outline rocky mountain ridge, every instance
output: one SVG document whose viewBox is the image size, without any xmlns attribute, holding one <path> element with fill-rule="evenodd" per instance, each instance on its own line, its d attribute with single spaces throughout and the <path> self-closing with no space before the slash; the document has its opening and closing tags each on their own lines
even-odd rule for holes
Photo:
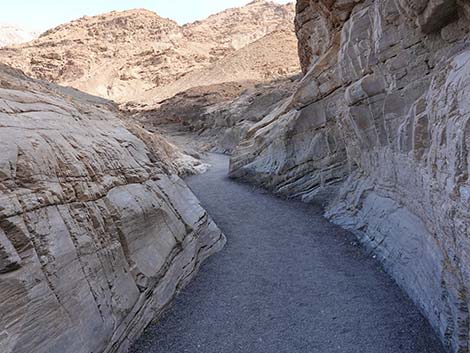
<svg viewBox="0 0 470 353">
<path fill-rule="evenodd" d="M 245 46 L 233 52 L 204 68 L 190 72 L 171 83 L 157 88 L 151 89 L 137 97 L 131 97 L 131 102 L 146 105 L 146 109 L 150 109 L 161 102 L 155 98 L 163 100 L 190 89 L 205 86 L 212 86 L 231 82 L 240 83 L 247 81 L 254 81 L 267 83 L 299 74 L 300 68 L 297 52 L 297 41 L 293 32 L 289 30 L 276 30 Z"/>
<path fill-rule="evenodd" d="M 74 88 L 122 103 L 137 100 L 151 90 L 149 96 L 181 78 L 188 74 L 208 67 L 230 54 L 277 30 L 293 29 L 294 8 L 292 4 L 281 5 L 266 1 L 255 1 L 243 7 L 230 9 L 212 16 L 205 20 L 182 26 L 171 20 L 162 18 L 149 10 L 132 10 L 82 18 L 47 31 L 36 40 L 26 44 L 0 49 L 0 61 L 19 69 L 31 76 Z M 271 71 L 293 66 L 291 59 L 286 59 L 280 67 L 278 63 Z M 151 97 L 153 102 L 170 96 L 168 95 Z M 296 40 L 292 31 L 291 42 Z"/>
</svg>

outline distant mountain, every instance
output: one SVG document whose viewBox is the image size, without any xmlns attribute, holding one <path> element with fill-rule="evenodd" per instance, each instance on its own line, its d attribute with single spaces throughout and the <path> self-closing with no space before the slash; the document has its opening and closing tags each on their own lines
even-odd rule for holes
<svg viewBox="0 0 470 353">
<path fill-rule="evenodd" d="M 35 39 L 39 34 L 32 32 L 10 25 L 0 24 L 0 47 L 11 45 L 24 43 Z"/>
<path fill-rule="evenodd" d="M 223 58 L 201 69 L 192 71 L 170 84 L 152 89 L 139 96 L 131 97 L 133 101 L 143 103 L 150 102 L 152 97 L 167 98 L 194 87 L 214 85 L 229 82 L 238 82 L 249 81 L 266 82 L 294 75 L 299 72 L 299 61 L 297 51 L 297 41 L 295 35 L 289 29 L 274 31 L 230 54 Z"/>
<path fill-rule="evenodd" d="M 284 30 L 290 37 L 289 43 L 294 43 L 295 39 L 293 28 L 294 4 L 282 5 L 262 0 L 257 0 L 243 7 L 230 9 L 209 17 L 204 20 L 182 26 L 171 20 L 163 18 L 150 11 L 141 9 L 121 12 L 113 12 L 97 16 L 81 18 L 48 31 L 30 43 L 0 49 L 0 61 L 20 69 L 31 76 L 69 86 L 122 103 L 131 100 L 167 98 L 163 88 L 181 81 L 184 77 L 212 67 L 222 59 L 233 55 L 237 51 L 275 31 Z M 294 54 L 284 58 L 282 50 L 277 53 L 276 46 L 281 47 L 284 43 L 274 43 L 271 49 L 281 66 L 270 71 L 277 73 L 290 70 L 293 65 L 298 67 L 298 60 L 295 47 Z M 149 92 L 164 92 L 158 96 L 150 96 Z"/>
</svg>

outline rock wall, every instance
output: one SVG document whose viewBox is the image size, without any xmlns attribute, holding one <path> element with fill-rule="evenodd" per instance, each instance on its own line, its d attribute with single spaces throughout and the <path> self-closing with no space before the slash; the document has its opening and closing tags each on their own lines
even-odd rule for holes
<svg viewBox="0 0 470 353">
<path fill-rule="evenodd" d="M 0 317 L 0 352 L 5 353 L 105 353 L 126 352 L 128 347 L 150 321 L 158 315 L 180 289 L 193 277 L 202 261 L 224 245 L 224 237 L 176 173 L 176 167 L 171 161 L 171 152 L 162 140 L 147 138 L 146 142 L 132 134 L 106 101 L 71 90 L 34 81 L 7 67 L 0 66 Z"/>
<path fill-rule="evenodd" d="M 470 266 L 470 43 L 470 2 L 454 0 L 298 0 L 297 5 L 296 27 L 299 41 L 299 51 L 304 77 L 296 93 L 252 128 L 237 150 L 231 162 L 231 176 L 262 185 L 277 193 L 325 205 L 327 218 L 354 232 L 371 251 L 375 253 L 396 280 L 419 306 L 438 332 L 451 352 L 469 352 L 470 317 L 469 312 Z"/>
</svg>

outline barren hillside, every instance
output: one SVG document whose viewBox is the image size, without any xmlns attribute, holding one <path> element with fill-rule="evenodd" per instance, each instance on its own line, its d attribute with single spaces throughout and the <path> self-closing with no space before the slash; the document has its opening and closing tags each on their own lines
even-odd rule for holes
<svg viewBox="0 0 470 353">
<path fill-rule="evenodd" d="M 128 98 L 141 103 L 156 101 L 170 97 L 194 87 L 206 86 L 230 82 L 254 81 L 265 82 L 287 77 L 299 73 L 300 67 L 297 51 L 297 41 L 294 33 L 289 30 L 279 30 L 269 34 L 250 44 L 234 52 L 214 63 L 202 69 L 195 70 L 183 76 L 169 85 L 157 87 L 146 92 L 142 95 Z"/>
<path fill-rule="evenodd" d="M 138 97 L 148 90 L 154 90 L 168 85 L 190 72 L 208 67 L 222 58 L 278 29 L 288 29 L 293 27 L 294 10 L 293 5 L 281 5 L 265 1 L 255 1 L 242 8 L 234 8 L 212 16 L 205 20 L 182 26 L 171 20 L 165 19 L 150 11 L 141 9 L 121 12 L 113 12 L 93 17 L 85 17 L 50 30 L 37 39 L 29 43 L 0 49 L 0 61 L 17 68 L 34 77 L 73 87 L 84 91 L 120 102 L 127 102 L 129 97 Z M 295 37 L 292 31 L 292 42 Z"/>
</svg>

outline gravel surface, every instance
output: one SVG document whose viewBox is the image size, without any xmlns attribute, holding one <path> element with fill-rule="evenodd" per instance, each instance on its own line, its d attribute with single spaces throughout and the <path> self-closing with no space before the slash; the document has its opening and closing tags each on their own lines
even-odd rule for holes
<svg viewBox="0 0 470 353">
<path fill-rule="evenodd" d="M 207 261 L 194 281 L 178 296 L 173 305 L 157 323 L 151 325 L 130 351 L 134 353 L 180 353 L 184 352 L 217 353 L 298 353 L 348 353 L 395 353 L 444 352 L 435 333 L 417 309 L 370 255 L 357 245 L 353 235 L 327 222 L 315 206 L 276 198 L 248 185 L 240 184 L 227 178 L 228 158 L 221 155 L 210 155 L 210 162 L 213 166 L 207 174 L 188 178 L 187 182 L 228 238 L 228 244 L 224 250 Z"/>
</svg>

